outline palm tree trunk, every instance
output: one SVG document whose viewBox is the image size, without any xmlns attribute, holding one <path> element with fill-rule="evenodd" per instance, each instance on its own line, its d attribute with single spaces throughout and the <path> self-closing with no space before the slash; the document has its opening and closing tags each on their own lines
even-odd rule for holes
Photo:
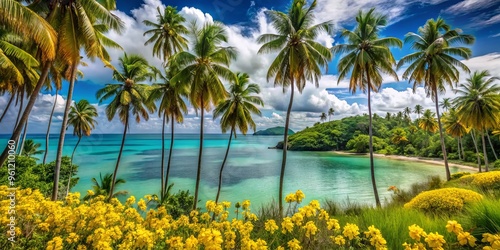
<svg viewBox="0 0 500 250">
<path fill-rule="evenodd" d="M 492 144 L 491 140 L 489 136 L 489 132 L 487 131 L 486 135 L 490 146 L 495 158 L 495 160 L 498 160 L 498 157 L 495 151 L 495 149 Z"/>
<path fill-rule="evenodd" d="M 115 186 L 116 178 L 123 150 L 126 137 L 127 130 L 129 121 L 129 115 L 127 111 L 127 113 L 125 119 L 125 125 L 120 148 L 119 153 L 116 164 L 113 174 L 112 183 L 111 181 L 108 199 L 110 201 L 113 196 Z M 127 109 L 128 110 L 128 106 Z"/>
<path fill-rule="evenodd" d="M 164 153 L 165 148 L 165 144 L 164 140 L 165 140 L 164 136 L 165 130 L 165 122 L 166 118 L 165 114 L 163 114 L 162 127 L 162 143 L 161 162 L 161 186 L 160 195 L 163 200 L 165 188 L 164 177 L 165 176 L 164 169 L 164 163 L 165 151 Z"/>
<path fill-rule="evenodd" d="M 27 120 L 24 126 L 24 131 L 22 140 L 19 149 L 20 147 L 19 154 L 20 155 L 21 155 L 23 150 L 26 138 L 28 126 L 28 120 Z"/>
<path fill-rule="evenodd" d="M 225 156 L 221 166 L 219 176 L 218 189 L 215 202 L 218 203 L 218 202 L 220 195 L 222 180 L 222 175 L 223 171 L 227 158 L 229 152 L 232 139 L 232 136 L 234 132 L 234 127 L 232 127 L 230 133 L 229 141 L 228 142 L 228 146 L 226 150 Z"/>
<path fill-rule="evenodd" d="M 72 177 L 73 169 L 73 160 L 76 149 L 80 142 L 82 137 L 80 135 L 79 138 L 75 146 L 71 156 L 70 164 L 70 168 L 68 181 L 66 193 L 66 196 L 68 196 L 70 190 L 70 186 Z"/>
<path fill-rule="evenodd" d="M 172 156 L 174 143 L 174 114 L 172 114 L 171 117 L 171 139 L 169 152 L 169 156 L 167 166 L 167 170 L 165 178 L 165 188 L 168 187 L 168 182 L 170 169 Z"/>
<path fill-rule="evenodd" d="M 465 155 L 463 143 L 462 138 L 462 136 L 459 136 L 459 140 L 461 147 L 462 157 L 464 161 L 465 159 Z"/>
<path fill-rule="evenodd" d="M 460 140 L 461 139 L 457 138 L 457 151 L 459 159 L 460 160 L 462 160 L 460 149 Z"/>
<path fill-rule="evenodd" d="M 46 136 L 45 151 L 43 160 L 43 164 L 45 164 L 49 149 L 49 145 L 50 133 L 51 124 L 57 101 L 58 91 L 58 89 L 56 88 L 54 104 L 52 108 L 51 114 L 49 119 L 47 131 Z"/>
<path fill-rule="evenodd" d="M 369 124 L 369 143 L 370 159 L 370 163 L 371 179 L 375 198 L 376 204 L 377 207 L 381 207 L 381 205 L 377 188 L 374 168 L 373 145 L 373 140 L 372 121 L 371 100 L 371 86 L 370 77 L 367 73 L 368 91 L 368 102 Z"/>
<path fill-rule="evenodd" d="M 28 118 L 31 111 L 33 107 L 40 91 L 47 77 L 51 64 L 51 62 L 47 62 L 43 67 L 42 72 L 30 98 L 26 107 L 20 120 L 21 123 L 24 124 Z M 6 145 L 1 155 L 0 156 L 0 167 L 4 165 L 3 164 L 7 158 L 8 156 L 9 147 Z M 19 136 L 22 130 L 22 126 L 16 126 L 12 135 L 11 136 L 10 140 L 16 140 Z"/>
<path fill-rule="evenodd" d="M 481 166 L 481 162 L 479 154 L 479 151 L 474 130 L 471 130 L 471 134 L 473 141 L 476 151 L 477 160 L 478 164 L 479 172 L 482 172 Z"/>
<path fill-rule="evenodd" d="M 448 163 L 446 148 L 444 137 L 442 129 L 442 125 L 441 123 L 439 110 L 438 99 L 438 94 L 436 85 L 434 85 L 434 87 L 433 92 L 434 90 L 435 104 L 437 117 L 439 129 L 441 145 L 443 156 L 444 163 L 446 172 L 446 175 L 447 181 L 451 180 L 451 176 L 449 168 Z"/>
<path fill-rule="evenodd" d="M 10 98 L 9 99 L 9 100 L 6 107 L 5 106 L 5 110 L 3 112 L 1 117 L 0 118 L 0 124 L 1 122 L 6 114 L 7 114 L 8 109 L 9 109 L 11 104 L 13 101 L 15 97 L 15 94 L 12 93 Z"/>
<path fill-rule="evenodd" d="M 291 93 L 289 103 L 287 110 L 286 118 L 285 123 L 284 140 L 283 145 L 283 149 L 282 164 L 280 173 L 279 192 L 279 214 L 281 218 L 283 215 L 283 187 L 285 170 L 287 157 L 288 137 L 289 124 L 291 111 L 293 103 L 294 91 L 294 80 L 292 77 L 291 82 Z"/>
<path fill-rule="evenodd" d="M 481 132 L 481 136 L 483 149 L 483 154 L 485 165 L 485 172 L 488 172 L 489 170 L 488 156 L 487 155 L 485 139 L 484 132 L 484 128 Z"/>
<path fill-rule="evenodd" d="M 14 131 L 15 129 L 18 125 L 23 124 L 20 126 L 24 127 L 24 123 L 20 123 L 20 119 L 23 109 L 24 95 L 22 92 L 21 96 L 20 105 L 18 113 L 15 124 L 14 125 Z M 16 140 L 17 141 L 18 137 Z"/>
<path fill-rule="evenodd" d="M 61 130 L 59 136 L 58 146 L 56 156 L 56 163 L 54 169 L 54 173 L 53 188 L 51 200 L 53 201 L 57 200 L 58 194 L 58 188 L 59 184 L 60 172 L 62 161 L 62 157 L 64 145 L 65 136 L 67 127 L 68 117 L 70 111 L 72 99 L 73 92 L 75 83 L 75 79 L 77 64 L 72 65 L 68 91 L 63 118 L 61 126 Z"/>
<path fill-rule="evenodd" d="M 196 210 L 198 201 L 199 186 L 200 182 L 201 168 L 202 153 L 203 147 L 203 139 L 204 137 L 203 132 L 204 118 L 203 91 L 201 94 L 201 102 L 202 104 L 200 110 L 201 108 L 201 112 L 200 133 L 200 140 L 199 153 L 197 171 L 196 181 L 195 192 L 193 208 L 193 210 Z"/>
</svg>

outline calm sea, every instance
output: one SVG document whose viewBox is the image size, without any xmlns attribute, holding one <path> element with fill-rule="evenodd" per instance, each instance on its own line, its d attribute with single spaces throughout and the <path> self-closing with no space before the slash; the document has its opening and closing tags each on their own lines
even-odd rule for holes
<svg viewBox="0 0 500 250">
<path fill-rule="evenodd" d="M 336 154 L 332 152 L 299 152 L 289 151 L 284 186 L 285 194 L 301 189 L 306 195 L 306 202 L 312 199 L 331 199 L 342 203 L 348 200 L 369 204 L 374 204 L 369 167 L 369 158 L 365 156 L 349 156 Z M 282 136 L 240 136 L 233 140 L 224 173 L 221 199 L 233 202 L 251 199 L 254 209 L 277 198 L 277 194 L 282 155 L 282 150 L 267 149 L 282 140 Z M 117 189 L 126 190 L 132 195 L 141 197 L 147 194 L 159 193 L 160 180 L 161 134 L 132 134 L 127 135 L 118 177 L 127 181 Z M 84 195 L 91 186 L 91 177 L 98 177 L 100 173 L 112 173 L 115 165 L 121 141 L 121 134 L 96 134 L 82 139 L 75 155 L 74 163 L 78 164 L 80 181 L 72 191 L 78 191 Z M 387 191 L 388 186 L 394 185 L 400 188 L 409 188 L 411 184 L 425 180 L 432 175 L 445 176 L 444 167 L 420 163 L 375 158 L 375 164 L 378 189 L 382 199 L 390 197 L 391 192 Z M 199 135 L 191 134 L 176 134 L 169 183 L 175 183 L 174 190 L 190 190 L 194 192 L 199 142 Z M 219 169 L 227 147 L 228 135 L 209 134 L 205 136 L 202 164 L 200 196 L 202 207 L 207 199 L 215 200 Z M 78 138 L 68 134 L 66 138 L 64 154 L 70 155 Z M 48 160 L 54 160 L 57 144 L 57 135 L 52 135 L 50 142 Z M 30 138 L 45 145 L 45 135 L 29 135 Z M 0 145 L 5 145 L 9 135 L 0 135 Z M 166 158 L 168 157 L 169 135 L 166 135 Z M 452 173 L 457 172 L 458 168 L 451 168 Z M 36 156 L 42 160 L 43 155 Z"/>
</svg>

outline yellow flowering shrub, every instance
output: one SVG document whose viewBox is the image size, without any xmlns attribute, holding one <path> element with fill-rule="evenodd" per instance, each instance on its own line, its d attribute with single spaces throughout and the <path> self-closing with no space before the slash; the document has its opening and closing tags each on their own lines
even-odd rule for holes
<svg viewBox="0 0 500 250">
<path fill-rule="evenodd" d="M 492 171 L 490 172 L 480 173 L 469 175 L 464 176 L 460 178 L 460 181 L 469 184 L 479 187 L 483 189 L 500 189 L 500 171 Z"/>
<path fill-rule="evenodd" d="M 444 188 L 440 189 L 426 191 L 421 193 L 415 197 L 409 202 L 404 205 L 405 208 L 410 208 L 419 209 L 427 212 L 444 213 L 457 212 L 461 210 L 465 204 L 471 203 L 482 199 L 481 195 L 473 191 L 464 189 L 456 188 Z"/>
<path fill-rule="evenodd" d="M 4 249 L 75 249 L 79 250 L 94 249 L 207 249 L 255 249 L 260 250 L 283 249 L 366 249 L 383 250 L 387 249 L 387 242 L 382 233 L 374 224 L 365 229 L 351 222 L 341 225 L 337 219 L 331 218 L 325 210 L 321 208 L 318 201 L 312 201 L 298 209 L 296 213 L 279 220 L 261 220 L 251 212 L 251 201 L 244 201 L 239 205 L 241 218 L 228 219 L 230 204 L 225 202 L 217 204 L 211 201 L 206 203 L 206 210 L 193 211 L 188 215 L 183 215 L 174 220 L 163 206 L 156 209 L 144 208 L 143 204 L 149 197 L 140 198 L 137 203 L 133 196 L 123 204 L 115 198 L 107 204 L 102 196 L 95 197 L 88 201 L 80 202 L 78 193 L 73 193 L 64 201 L 51 201 L 43 196 L 38 190 L 25 189 L 15 191 L 16 199 L 15 224 L 12 228 L 16 241 L 11 243 L 9 233 L 0 234 L 0 246 Z M 456 221 L 450 221 L 446 226 L 447 230 L 456 234 L 457 238 L 456 242 L 447 243 L 439 233 L 427 233 L 416 225 L 409 226 L 410 236 L 416 242 L 404 244 L 406 249 L 456 249 L 451 246 L 485 247 L 483 249 L 500 249 L 500 234 L 484 234 L 482 240 L 476 240 L 469 231 L 464 231 Z M 7 197 L 10 193 L 6 186 L 0 186 L 0 230 L 5 233 L 10 231 L 9 199 Z"/>
</svg>

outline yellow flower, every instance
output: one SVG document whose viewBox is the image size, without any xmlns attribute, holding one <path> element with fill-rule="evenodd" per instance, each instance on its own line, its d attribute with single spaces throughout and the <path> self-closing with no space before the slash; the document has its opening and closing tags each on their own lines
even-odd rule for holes
<svg viewBox="0 0 500 250">
<path fill-rule="evenodd" d="M 272 235 L 277 229 L 278 231 L 278 227 L 276 223 L 273 219 L 272 219 L 265 221 L 265 230 L 271 233 Z"/>
<path fill-rule="evenodd" d="M 463 232 L 463 229 L 461 225 L 454 220 L 447 222 L 446 228 L 448 232 L 452 232 L 458 235 L 459 233 Z"/>
<path fill-rule="evenodd" d="M 459 232 L 457 236 L 457 240 L 458 240 L 460 245 L 464 245 L 468 244 L 472 247 L 474 247 L 475 246 L 476 238 L 473 236 L 468 232 Z"/>
<path fill-rule="evenodd" d="M 135 203 L 135 198 L 134 196 L 130 196 L 126 201 L 126 205 L 129 206 L 130 206 Z"/>
<path fill-rule="evenodd" d="M 374 225 L 372 225 L 368 227 L 368 231 L 365 231 L 364 233 L 366 237 L 373 237 L 378 235 L 382 235 L 381 234 L 380 230 L 374 227 Z"/>
<path fill-rule="evenodd" d="M 146 202 L 141 198 L 137 204 L 140 210 L 145 211 L 147 208 Z"/>
<path fill-rule="evenodd" d="M 308 221 L 304 227 L 302 228 L 306 230 L 305 235 L 308 238 L 310 238 L 310 236 L 314 236 L 317 233 L 318 229 L 314 223 L 313 221 Z"/>
<path fill-rule="evenodd" d="M 282 229 L 282 233 L 285 234 L 288 232 L 292 232 L 293 230 L 294 225 L 290 217 L 285 217 L 282 222 L 281 225 Z"/>
<path fill-rule="evenodd" d="M 66 242 L 68 242 L 70 244 L 75 243 L 79 240 L 79 236 L 75 233 L 71 232 L 73 233 L 70 233 L 68 237 L 66 238 Z"/>
<path fill-rule="evenodd" d="M 344 238 L 345 237 L 343 237 L 340 235 L 336 236 L 330 236 L 330 237 L 335 244 L 341 246 L 345 244 L 346 242 Z"/>
<path fill-rule="evenodd" d="M 447 242 L 445 241 L 443 236 L 438 234 L 439 233 L 431 233 L 426 237 L 425 242 L 427 242 L 428 246 L 434 249 L 442 249 L 442 245 Z"/>
<path fill-rule="evenodd" d="M 296 213 L 292 216 L 292 220 L 297 226 L 301 226 L 303 221 L 303 215 L 300 213 Z"/>
<path fill-rule="evenodd" d="M 290 250 L 298 250 L 302 249 L 302 248 L 299 241 L 298 240 L 294 238 L 295 239 L 289 240 L 287 244 Z"/>
<path fill-rule="evenodd" d="M 344 236 L 349 238 L 349 240 L 351 240 L 355 238 L 360 234 L 359 232 L 359 228 L 357 225 L 348 223 L 344 227 L 343 234 Z"/>
<path fill-rule="evenodd" d="M 193 250 L 198 249 L 198 242 L 197 238 L 196 238 L 192 235 L 190 235 L 190 237 L 186 239 L 185 244 L 185 249 L 188 250 Z"/>
<path fill-rule="evenodd" d="M 296 197 L 295 193 L 292 193 L 288 194 L 285 198 L 285 202 L 289 203 L 294 202 L 296 201 Z"/>
<path fill-rule="evenodd" d="M 327 226 L 328 230 L 336 230 L 340 229 L 340 225 L 338 221 L 339 220 L 333 219 L 329 219 L 327 222 Z"/>
<path fill-rule="evenodd" d="M 242 208 L 245 210 L 249 208 L 250 204 L 250 201 L 248 200 L 244 200 L 242 204 Z"/>
<path fill-rule="evenodd" d="M 421 236 L 422 237 L 426 237 L 427 236 L 424 230 L 417 225 L 416 224 L 412 224 L 414 225 L 409 226 L 409 235 L 413 240 L 420 241 Z"/>
<path fill-rule="evenodd" d="M 184 246 L 182 237 L 176 236 L 174 237 L 172 237 L 167 240 L 166 241 L 167 244 L 169 244 L 170 248 L 175 249 L 183 249 L 183 245 Z"/>
<path fill-rule="evenodd" d="M 62 238 L 57 236 L 58 237 L 54 237 L 51 241 L 50 240 L 47 244 L 46 250 L 62 250 L 63 248 L 63 242 Z"/>
<path fill-rule="evenodd" d="M 304 198 L 305 198 L 305 194 L 300 190 L 297 190 L 296 193 L 296 199 L 297 203 L 301 203 Z"/>
<path fill-rule="evenodd" d="M 87 190 L 87 195 L 90 196 L 94 196 L 95 194 L 93 190 Z"/>
<path fill-rule="evenodd" d="M 223 200 L 222 205 L 225 209 L 228 209 L 230 207 L 231 203 L 231 202 L 224 201 Z"/>
<path fill-rule="evenodd" d="M 208 212 L 213 212 L 215 209 L 217 204 L 213 201 L 212 200 L 208 200 L 205 205 Z"/>
</svg>

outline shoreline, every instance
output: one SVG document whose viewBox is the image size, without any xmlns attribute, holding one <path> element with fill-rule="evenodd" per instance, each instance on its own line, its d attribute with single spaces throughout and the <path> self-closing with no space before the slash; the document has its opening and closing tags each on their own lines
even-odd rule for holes
<svg viewBox="0 0 500 250">
<path fill-rule="evenodd" d="M 385 158 L 394 160 L 398 160 L 416 162 L 427 163 L 435 165 L 444 166 L 444 161 L 441 160 L 423 159 L 416 157 L 412 157 L 396 155 L 390 155 L 378 154 L 374 153 L 373 155 L 378 158 Z M 478 172 L 478 169 L 473 167 L 454 163 L 448 163 L 449 167 L 455 167 L 471 171 Z M 367 155 L 368 157 L 368 153 L 354 153 L 343 151 L 329 151 L 337 154 L 346 155 Z"/>
</svg>

